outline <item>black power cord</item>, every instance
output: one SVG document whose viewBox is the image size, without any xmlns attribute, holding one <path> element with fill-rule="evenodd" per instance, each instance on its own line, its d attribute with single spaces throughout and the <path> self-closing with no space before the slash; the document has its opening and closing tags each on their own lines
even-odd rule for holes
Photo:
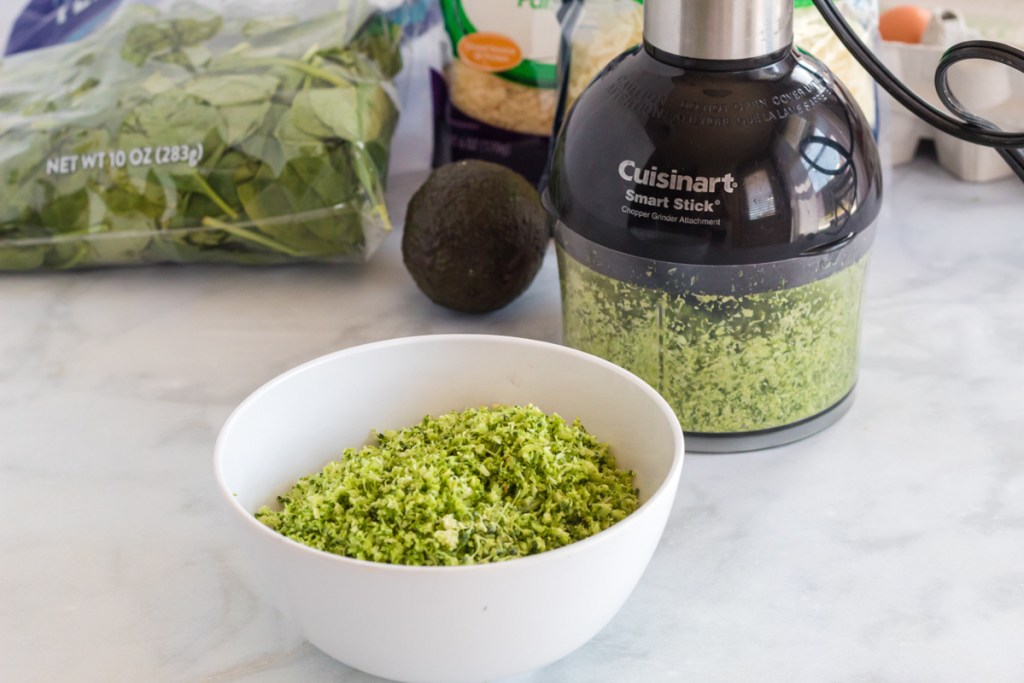
<svg viewBox="0 0 1024 683">
<path fill-rule="evenodd" d="M 953 94 L 948 82 L 948 70 L 956 63 L 972 59 L 992 61 L 1003 64 L 1024 73 L 1024 51 L 1001 43 L 978 40 L 959 43 L 949 48 L 941 58 L 935 73 L 935 86 L 939 99 L 947 109 L 960 118 L 955 118 L 936 108 L 912 91 L 887 68 L 856 35 L 830 0 L 813 0 L 814 5 L 841 41 L 856 59 L 884 90 L 911 112 L 936 129 L 960 139 L 980 145 L 994 148 L 1023 182 L 1024 174 L 1024 133 L 1006 133 L 990 122 L 968 111 Z"/>
</svg>

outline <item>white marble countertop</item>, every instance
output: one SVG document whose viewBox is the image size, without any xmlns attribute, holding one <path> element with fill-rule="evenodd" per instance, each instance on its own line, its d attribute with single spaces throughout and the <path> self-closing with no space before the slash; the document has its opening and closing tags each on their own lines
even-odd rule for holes
<svg viewBox="0 0 1024 683">
<path fill-rule="evenodd" d="M 872 261 L 864 311 L 862 367 L 856 404 L 837 425 L 806 441 L 769 451 L 725 456 L 688 456 L 670 524 L 649 569 L 624 609 L 593 641 L 558 663 L 520 679 L 536 683 L 577 681 L 1016 682 L 1024 680 L 1024 191 L 1015 180 L 977 186 L 959 183 L 925 160 L 895 172 Z M 557 274 L 552 253 L 530 291 L 505 310 L 481 318 L 451 314 L 428 303 L 403 269 L 396 233 L 367 266 L 270 268 L 162 267 L 0 276 L 0 681 L 99 681 L 370 681 L 317 651 L 263 598 L 230 535 L 212 478 L 212 449 L 218 430 L 233 407 L 257 386 L 291 366 L 342 347 L 398 336 L 446 332 L 489 332 L 558 341 L 561 333 Z M 397 187 L 395 212 L 400 219 L 407 190 Z"/>
</svg>

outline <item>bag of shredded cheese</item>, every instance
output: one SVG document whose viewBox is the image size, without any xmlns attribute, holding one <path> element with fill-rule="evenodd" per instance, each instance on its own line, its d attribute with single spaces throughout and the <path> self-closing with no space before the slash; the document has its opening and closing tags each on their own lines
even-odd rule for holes
<svg viewBox="0 0 1024 683">
<path fill-rule="evenodd" d="M 795 0 L 794 20 L 794 38 L 797 48 L 823 62 L 848 88 L 877 134 L 878 109 L 877 98 L 877 88 L 873 79 L 848 51 L 821 16 L 811 0 Z M 835 4 L 851 27 L 858 33 L 858 37 L 869 46 L 874 46 L 879 13 L 878 0 L 836 0 Z"/>
<path fill-rule="evenodd" d="M 568 3 L 558 0 L 440 0 L 449 44 L 450 59 L 441 74 L 434 74 L 435 112 L 438 122 L 435 144 L 435 165 L 471 158 L 487 160 L 512 168 L 534 183 L 539 182 L 546 164 L 558 96 L 557 66 L 561 33 L 558 14 Z"/>
<path fill-rule="evenodd" d="M 563 46 L 562 65 L 564 97 L 564 106 L 567 111 L 590 82 L 612 59 L 642 42 L 643 18 L 643 0 L 581 0 L 564 22 L 567 41 Z"/>
</svg>

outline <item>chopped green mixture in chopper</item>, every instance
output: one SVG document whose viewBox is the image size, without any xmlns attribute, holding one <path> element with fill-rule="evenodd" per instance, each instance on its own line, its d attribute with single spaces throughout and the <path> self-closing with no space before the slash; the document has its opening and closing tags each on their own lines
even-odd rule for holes
<svg viewBox="0 0 1024 683">
<path fill-rule="evenodd" d="M 699 433 L 743 433 L 775 428 L 815 416 L 839 402 L 852 390 L 856 377 L 861 290 L 866 266 L 866 257 L 839 271 L 805 285 L 742 295 L 697 293 L 676 294 L 614 279 L 582 265 L 560 248 L 558 253 L 563 292 L 564 341 L 571 346 L 598 355 L 629 369 L 660 391 L 676 412 L 684 431 Z"/>
<path fill-rule="evenodd" d="M 412 427 L 375 433 L 377 444 L 348 450 L 318 473 L 302 478 L 287 494 L 279 497 L 280 511 L 263 506 L 255 516 L 269 527 L 307 546 L 358 559 L 404 565 L 464 565 L 505 560 L 550 550 L 586 538 L 622 520 L 640 505 L 631 472 L 618 469 L 607 445 L 600 442 L 576 420 L 573 424 L 530 405 L 480 408 L 427 417 Z"/>
</svg>

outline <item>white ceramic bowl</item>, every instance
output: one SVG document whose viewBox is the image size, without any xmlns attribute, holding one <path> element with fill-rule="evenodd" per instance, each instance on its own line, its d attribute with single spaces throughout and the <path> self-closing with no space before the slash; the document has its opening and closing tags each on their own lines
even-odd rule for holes
<svg viewBox="0 0 1024 683">
<path fill-rule="evenodd" d="M 225 423 L 215 449 L 216 476 L 252 573 L 262 582 L 267 597 L 295 623 L 308 640 L 335 659 L 374 675 L 407 682 L 477 683 L 528 671 L 555 661 L 584 644 L 612 619 L 634 588 L 648 564 L 663 531 L 677 488 L 683 457 L 683 437 L 676 417 L 659 394 L 631 373 L 601 359 L 560 345 L 515 338 L 479 335 L 438 335 L 398 339 L 351 348 L 316 359 L 277 377 L 247 398 Z M 570 420 L 578 417 L 589 431 L 609 445 L 620 467 L 634 469 L 642 506 L 623 521 L 585 540 L 533 556 L 496 563 L 457 567 L 411 567 L 359 561 L 308 548 L 270 530 L 252 516 L 261 505 L 272 504 L 301 477 L 317 471 L 346 447 L 366 444 L 371 429 L 401 428 L 419 422 L 424 415 L 494 404 L 532 404 Z"/>
</svg>

